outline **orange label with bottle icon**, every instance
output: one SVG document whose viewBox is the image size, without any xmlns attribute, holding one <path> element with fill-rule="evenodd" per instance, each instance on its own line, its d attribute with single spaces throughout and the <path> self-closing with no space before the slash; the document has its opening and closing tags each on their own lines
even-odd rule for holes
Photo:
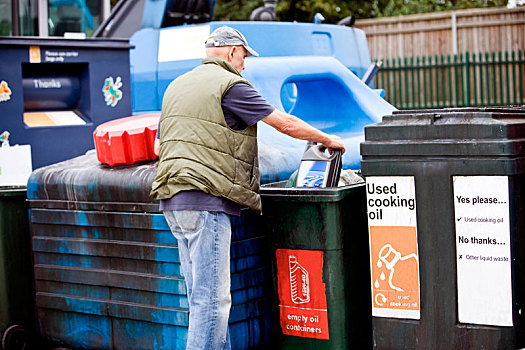
<svg viewBox="0 0 525 350">
<path fill-rule="evenodd" d="M 367 176 L 366 185 L 369 229 L 372 294 L 372 315 L 378 317 L 386 317 L 416 319 L 420 319 L 420 294 L 419 261 L 417 234 L 417 224 L 415 186 L 414 176 L 406 176 L 390 177 L 384 176 Z"/>
<path fill-rule="evenodd" d="M 374 315 L 379 316 L 386 315 L 410 318 L 417 318 L 420 309 L 418 256 L 416 227 L 393 227 L 383 226 L 376 227 L 370 226 L 370 233 L 371 251 L 372 257 L 371 272 L 372 282 Z M 389 312 L 384 310 L 405 310 L 408 312 Z"/>
<path fill-rule="evenodd" d="M 319 339 L 329 339 L 327 309 L 325 286 L 322 279 L 323 265 L 323 251 L 277 249 L 276 253 L 277 263 L 277 271 L 280 317 L 282 334 Z"/>
</svg>

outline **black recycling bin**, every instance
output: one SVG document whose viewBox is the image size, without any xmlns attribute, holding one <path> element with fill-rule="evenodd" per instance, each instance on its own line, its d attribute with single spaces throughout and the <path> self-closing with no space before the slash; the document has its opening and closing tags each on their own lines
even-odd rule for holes
<svg viewBox="0 0 525 350">
<path fill-rule="evenodd" d="M 524 211 L 525 179 L 525 107 L 487 107 L 393 112 L 379 123 L 365 127 L 365 142 L 361 144 L 362 172 L 366 179 L 370 250 L 372 302 L 373 346 L 380 349 L 514 349 L 524 347 L 525 257 Z"/>
<path fill-rule="evenodd" d="M 367 240 L 364 183 L 336 188 L 285 188 L 285 181 L 261 186 L 263 214 L 263 226 L 270 242 L 273 259 L 274 292 L 276 304 L 274 310 L 277 319 L 278 347 L 285 349 L 365 349 L 371 347 L 371 331 L 368 244 Z"/>
<path fill-rule="evenodd" d="M 26 202 L 26 187 L 0 187 L 0 324 L 1 344 L 0 349 L 7 350 L 23 349 L 29 346 L 31 335 L 34 330 L 34 309 L 29 226 L 28 219 L 28 208 Z"/>
</svg>

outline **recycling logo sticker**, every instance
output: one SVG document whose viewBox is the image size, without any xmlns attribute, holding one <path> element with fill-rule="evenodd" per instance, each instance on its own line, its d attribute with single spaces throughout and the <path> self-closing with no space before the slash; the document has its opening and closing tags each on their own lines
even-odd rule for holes
<svg viewBox="0 0 525 350">
<path fill-rule="evenodd" d="M 123 94 L 121 90 L 122 84 L 121 78 L 119 75 L 115 80 L 111 77 L 106 78 L 102 90 L 104 97 L 105 101 L 108 106 L 115 107 L 122 98 Z"/>
<path fill-rule="evenodd" d="M 12 92 L 8 85 L 9 84 L 5 81 L 3 79 L 0 83 L 0 102 L 4 102 L 10 100 Z"/>
</svg>

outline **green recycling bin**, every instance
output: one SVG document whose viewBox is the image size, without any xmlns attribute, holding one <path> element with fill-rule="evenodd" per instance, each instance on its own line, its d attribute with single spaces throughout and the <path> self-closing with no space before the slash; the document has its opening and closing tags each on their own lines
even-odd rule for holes
<svg viewBox="0 0 525 350">
<path fill-rule="evenodd" d="M 285 181 L 261 186 L 264 229 L 269 238 L 273 259 L 275 313 L 280 325 L 278 340 L 281 349 L 365 349 L 371 347 L 370 280 L 369 271 L 368 240 L 366 220 L 365 187 L 361 184 L 332 188 L 285 188 Z"/>
<path fill-rule="evenodd" d="M 398 111 L 365 128 L 365 142 L 361 144 L 362 172 L 366 179 L 366 187 L 370 238 L 373 344 L 378 349 L 518 349 L 525 347 L 525 201 L 525 107 L 485 107 L 430 110 Z"/>
<path fill-rule="evenodd" d="M 26 202 L 26 187 L 0 187 L 0 330 L 2 342 L 0 347 L 4 350 L 12 350 L 25 349 L 29 343 L 30 337 L 34 329 L 34 312 L 32 278 L 32 269 L 28 215 L 28 208 Z"/>
</svg>

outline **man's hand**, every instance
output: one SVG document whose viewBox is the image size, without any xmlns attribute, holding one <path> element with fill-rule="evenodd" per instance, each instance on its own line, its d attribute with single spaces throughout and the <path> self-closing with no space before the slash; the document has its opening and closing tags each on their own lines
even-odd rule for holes
<svg viewBox="0 0 525 350">
<path fill-rule="evenodd" d="M 343 154 L 345 152 L 345 148 L 341 138 L 339 136 L 335 135 L 327 135 L 329 139 L 327 142 L 323 142 L 322 144 L 327 148 L 330 154 L 332 154 L 334 150 L 338 149 L 342 149 L 341 150 Z"/>
</svg>

